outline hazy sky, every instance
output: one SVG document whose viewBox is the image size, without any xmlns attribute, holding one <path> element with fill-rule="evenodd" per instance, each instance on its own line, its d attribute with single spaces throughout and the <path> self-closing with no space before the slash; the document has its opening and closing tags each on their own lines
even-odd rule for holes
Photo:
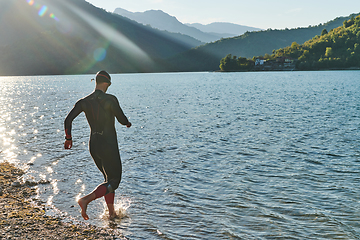
<svg viewBox="0 0 360 240">
<path fill-rule="evenodd" d="M 213 22 L 228 22 L 255 27 L 266 29 L 270 28 L 275 29 L 306 27 L 310 25 L 317 25 L 341 16 L 347 16 L 351 14 L 360 12 L 360 0 L 303 0 L 299 1 L 283 0 L 191 0 L 86 0 L 94 5 L 112 12 L 119 7 L 132 12 L 141 12 L 152 9 L 157 10 L 161 10 L 175 17 L 182 23 L 198 23 L 207 24 Z"/>
</svg>

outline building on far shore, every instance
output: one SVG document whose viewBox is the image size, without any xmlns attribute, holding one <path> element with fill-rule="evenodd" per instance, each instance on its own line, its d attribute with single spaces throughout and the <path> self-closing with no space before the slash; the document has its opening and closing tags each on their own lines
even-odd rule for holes
<svg viewBox="0 0 360 240">
<path fill-rule="evenodd" d="M 297 60 L 290 57 L 278 57 L 274 60 L 266 60 L 263 58 L 258 58 L 255 60 L 255 64 L 254 69 L 259 71 L 263 70 L 267 71 L 265 70 L 295 70 Z"/>
</svg>

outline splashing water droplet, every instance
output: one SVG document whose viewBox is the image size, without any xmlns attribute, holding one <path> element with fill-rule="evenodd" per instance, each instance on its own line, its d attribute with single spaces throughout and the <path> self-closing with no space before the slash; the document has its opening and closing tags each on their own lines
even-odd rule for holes
<svg viewBox="0 0 360 240">
<path fill-rule="evenodd" d="M 116 202 L 114 206 L 115 210 L 115 211 L 117 215 L 116 219 L 122 219 L 128 216 L 127 213 L 127 209 L 129 209 L 131 205 L 131 200 L 127 198 L 122 198 Z M 109 212 L 105 203 L 104 204 L 104 212 L 101 216 L 101 219 L 108 220 L 109 220 Z"/>
</svg>

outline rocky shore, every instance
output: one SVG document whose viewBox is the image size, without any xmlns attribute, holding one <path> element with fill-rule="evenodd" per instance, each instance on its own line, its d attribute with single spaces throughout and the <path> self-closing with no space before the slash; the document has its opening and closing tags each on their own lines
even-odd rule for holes
<svg viewBox="0 0 360 240">
<path fill-rule="evenodd" d="M 77 224 L 66 222 L 59 217 L 50 217 L 45 214 L 45 206 L 30 198 L 35 195 L 35 190 L 32 184 L 21 183 L 17 180 L 25 173 L 21 170 L 16 168 L 10 164 L 5 162 L 0 164 L 0 239 L 76 239 L 126 239 L 120 236 L 110 229 L 105 229 L 85 224 Z"/>
</svg>

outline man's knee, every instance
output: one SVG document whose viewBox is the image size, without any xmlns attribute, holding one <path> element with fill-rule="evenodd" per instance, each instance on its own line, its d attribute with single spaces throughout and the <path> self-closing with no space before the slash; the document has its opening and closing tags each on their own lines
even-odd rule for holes
<svg viewBox="0 0 360 240">
<path fill-rule="evenodd" d="M 116 178 L 118 179 L 113 179 L 109 180 L 108 184 L 107 189 L 109 193 L 114 192 L 118 187 L 120 183 L 121 179 L 122 178 Z"/>
</svg>

